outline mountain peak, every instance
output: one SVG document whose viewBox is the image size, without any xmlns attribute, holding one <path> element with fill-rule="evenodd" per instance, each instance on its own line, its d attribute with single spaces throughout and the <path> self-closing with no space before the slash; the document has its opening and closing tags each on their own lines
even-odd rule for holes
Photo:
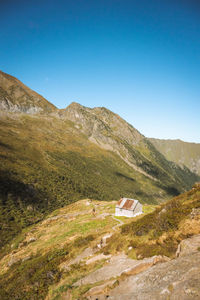
<svg viewBox="0 0 200 300">
<path fill-rule="evenodd" d="M 23 113 L 33 114 L 38 113 L 48 113 L 53 112 L 57 110 L 57 108 L 40 95 L 29 88 L 16 78 L 10 75 L 0 71 L 0 109 L 4 111 L 16 112 Z"/>
<path fill-rule="evenodd" d="M 84 107 L 84 106 L 77 102 L 74 101 L 70 103 L 66 108 L 66 109 L 70 107 L 71 108 L 77 108 Z"/>
</svg>

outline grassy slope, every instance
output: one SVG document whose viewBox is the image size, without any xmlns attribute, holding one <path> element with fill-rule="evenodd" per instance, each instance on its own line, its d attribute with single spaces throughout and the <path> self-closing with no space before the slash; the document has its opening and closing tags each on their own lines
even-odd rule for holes
<svg viewBox="0 0 200 300">
<path fill-rule="evenodd" d="M 48 213 L 56 208 L 70 203 L 79 199 L 87 197 L 104 200 L 111 199 L 116 199 L 123 195 L 137 198 L 143 202 L 150 203 L 156 203 L 189 188 L 196 180 L 196 176 L 187 170 L 182 170 L 166 160 L 139 132 L 118 116 L 105 108 L 88 109 L 76 104 L 72 104 L 65 110 L 59 110 L 45 99 L 27 87 L 17 79 L 0 71 L 0 105 L 4 111 L 28 111 L 32 109 L 41 115 L 10 114 L 6 112 L 1 112 L 0 131 L 0 232 L 1 236 L 0 247 L 8 241 L 23 228 L 40 220 Z M 96 136 L 101 140 L 108 141 L 108 145 L 115 145 L 115 150 L 120 152 L 122 158 L 128 151 L 130 162 L 148 175 L 153 176 L 156 181 L 149 178 L 136 171 L 113 152 L 104 150 L 89 142 L 88 137 L 96 131 Z M 83 112 L 83 116 L 75 121 L 76 125 L 65 118 L 70 106 L 72 110 L 68 117 L 76 116 L 79 110 Z M 83 134 L 76 127 L 80 121 L 84 123 L 79 127 L 85 130 Z M 57 114 L 57 118 L 49 115 L 49 113 Z M 142 138 L 142 144 L 136 144 L 139 139 Z M 12 118 L 5 118 L 6 114 Z M 59 119 L 58 114 L 63 120 Z"/>
<path fill-rule="evenodd" d="M 184 142 L 180 140 L 163 140 L 151 138 L 150 140 L 158 150 L 159 151 L 169 160 L 174 162 L 182 166 L 184 165 L 194 172 L 195 172 L 200 175 L 200 144 L 194 143 L 190 143 Z"/>
<path fill-rule="evenodd" d="M 65 288 L 85 274 L 90 271 L 101 266 L 99 263 L 92 264 L 92 266 L 84 267 L 74 265 L 71 272 L 66 272 L 59 267 L 63 264 L 65 264 L 80 253 L 87 247 L 95 247 L 100 241 L 101 236 L 111 231 L 113 226 L 117 224 L 117 221 L 112 219 L 110 215 L 103 218 L 100 216 L 104 213 L 113 213 L 115 204 L 114 202 L 94 201 L 89 205 L 87 200 L 82 200 L 66 207 L 56 210 L 43 221 L 24 230 L 19 236 L 15 238 L 7 249 L 7 253 L 0 261 L 0 297 L 2 300 L 11 299 L 44 299 L 50 286 L 57 283 L 61 280 L 61 275 L 65 281 Z M 16 262 L 9 268 L 7 263 L 14 258 Z M 93 206 L 96 205 L 96 216 L 93 216 L 92 211 Z M 35 242 L 28 242 L 31 237 L 35 238 Z M 27 260 L 22 260 L 26 257 L 30 258 Z M 58 290 L 61 290 L 59 285 Z"/>
<path fill-rule="evenodd" d="M 135 197 L 146 203 L 156 203 L 158 199 L 162 200 L 169 196 L 169 191 L 162 190 L 158 183 L 135 171 L 123 161 L 114 153 L 102 149 L 88 141 L 87 137 L 82 134 L 75 128 L 73 123 L 69 121 L 62 121 L 53 117 L 45 117 L 22 115 L 0 120 L 1 134 L 0 153 L 1 157 L 0 174 L 0 212 L 1 246 L 11 239 L 15 234 L 28 225 L 34 223 L 43 218 L 43 216 L 52 210 L 70 203 L 78 199 L 87 197 L 102 200 L 117 199 L 123 194 L 130 197 Z"/>
<path fill-rule="evenodd" d="M 183 239 L 193 235 L 200 233 L 200 184 L 196 184 L 193 189 L 188 192 L 186 192 L 157 207 L 155 211 L 131 222 L 131 223 L 122 226 L 121 232 L 113 236 L 104 251 L 107 253 L 126 250 L 131 246 L 133 248 L 129 254 L 133 257 L 147 257 L 160 254 L 173 257 L 174 256 L 179 242 Z M 197 217 L 191 218 L 190 214 L 194 208 L 198 210 Z"/>
<path fill-rule="evenodd" d="M 77 103 L 72 103 L 62 112 L 60 111 L 63 117 L 75 122 L 85 134 L 101 145 L 111 147 L 115 153 L 116 152 L 127 162 L 131 164 L 145 174 L 158 180 L 157 184 L 163 189 L 166 189 L 167 192 L 174 195 L 178 194 L 183 191 L 190 189 L 193 184 L 197 181 L 198 176 L 193 173 L 187 168 L 183 168 L 169 161 L 155 148 L 151 142 L 137 131 L 134 127 L 129 124 L 119 116 L 106 108 L 93 108 L 93 109 L 82 106 Z"/>
<path fill-rule="evenodd" d="M 95 262 L 89 265 L 81 264 L 73 264 L 69 272 L 62 267 L 88 247 L 94 248 L 99 242 L 102 236 L 113 231 L 113 227 L 118 223 L 109 215 L 114 212 L 115 202 L 93 201 L 88 205 L 88 200 L 82 200 L 66 207 L 58 209 L 41 222 L 23 230 L 23 232 L 12 241 L 0 261 L 0 297 L 2 300 L 13 299 L 45 299 L 48 293 L 48 299 L 62 299 L 63 292 L 65 296 L 68 289 L 72 290 L 73 299 L 77 299 L 89 289 L 92 285 L 83 286 L 79 288 L 72 287 L 73 283 L 83 277 L 87 274 L 99 268 L 105 263 L 103 260 Z M 192 209 L 200 210 L 200 185 L 197 186 L 191 190 L 157 207 L 149 206 L 144 206 L 145 215 L 136 217 L 134 220 L 127 218 L 122 218 L 125 224 L 117 229 L 116 233 L 111 237 L 107 246 L 101 250 L 107 253 L 112 253 L 124 251 L 131 257 L 146 257 L 158 254 L 163 254 L 173 257 L 177 248 L 178 242 L 187 237 L 200 233 L 200 216 L 198 213 L 195 218 L 191 218 L 191 214 Z M 96 217 L 92 213 L 92 208 L 96 205 Z M 10 268 L 8 264 L 13 258 L 15 262 Z M 29 242 L 31 237 L 35 237 L 35 241 Z M 108 215 L 103 217 L 104 212 Z M 128 248 L 132 246 L 132 251 Z"/>
</svg>

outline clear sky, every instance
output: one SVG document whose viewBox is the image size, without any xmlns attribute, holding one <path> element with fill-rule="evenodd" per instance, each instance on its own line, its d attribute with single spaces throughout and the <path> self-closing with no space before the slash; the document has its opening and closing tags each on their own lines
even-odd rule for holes
<svg viewBox="0 0 200 300">
<path fill-rule="evenodd" d="M 68 1 L 38 0 L 0 0 L 0 70 L 15 76 L 31 88 L 41 94 L 59 108 L 64 108 L 73 101 L 89 107 L 104 106 L 119 114 L 142 133 L 149 137 L 180 139 L 187 141 L 200 142 L 200 0 L 74 0 Z"/>
</svg>

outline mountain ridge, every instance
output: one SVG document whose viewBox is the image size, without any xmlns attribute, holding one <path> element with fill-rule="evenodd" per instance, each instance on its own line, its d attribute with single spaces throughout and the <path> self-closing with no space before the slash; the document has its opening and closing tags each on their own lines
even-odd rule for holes
<svg viewBox="0 0 200 300">
<path fill-rule="evenodd" d="M 25 85 L 19 80 L 13 76 L 10 75 L 1 71 L 0 72 L 0 94 L 1 100 L 0 105 L 0 109 L 6 111 L 17 112 L 21 112 L 31 114 L 46 112 L 47 113 L 55 111 L 57 109 L 53 104 L 48 101 L 42 96 L 31 89 Z"/>
<path fill-rule="evenodd" d="M 157 149 L 160 152 L 169 160 L 174 162 L 182 167 L 185 165 L 188 168 L 193 172 L 199 175 L 200 175 L 200 143 L 196 143 L 186 142 L 179 139 L 174 140 L 170 139 L 161 139 L 149 138 L 149 139 L 154 145 Z"/>
<path fill-rule="evenodd" d="M 105 108 L 88 108 L 74 102 L 64 109 L 60 110 L 39 96 L 11 77 L 4 79 L 5 75 L 0 75 L 0 88 L 5 92 L 0 94 L 0 155 L 1 159 L 0 172 L 0 206 L 2 210 L 0 217 L 1 240 L 0 247 L 24 228 L 36 222 L 55 209 L 73 202 L 79 199 L 88 198 L 100 200 L 116 200 L 122 195 L 138 199 L 143 203 L 157 204 L 191 187 L 195 181 L 199 181 L 199 176 L 191 172 L 188 168 L 179 166 L 169 161 L 155 148 L 153 144 L 136 129 L 124 120 L 120 116 Z M 7 96 L 11 106 L 4 106 Z"/>
</svg>

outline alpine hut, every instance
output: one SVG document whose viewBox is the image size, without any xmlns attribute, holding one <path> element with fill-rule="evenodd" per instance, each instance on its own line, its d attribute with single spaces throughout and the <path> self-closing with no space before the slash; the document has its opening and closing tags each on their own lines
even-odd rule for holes
<svg viewBox="0 0 200 300">
<path fill-rule="evenodd" d="M 115 210 L 115 216 L 121 216 L 130 217 L 134 217 L 143 213 L 142 209 L 142 205 L 138 200 L 127 198 L 122 197 L 117 203 Z"/>
</svg>

